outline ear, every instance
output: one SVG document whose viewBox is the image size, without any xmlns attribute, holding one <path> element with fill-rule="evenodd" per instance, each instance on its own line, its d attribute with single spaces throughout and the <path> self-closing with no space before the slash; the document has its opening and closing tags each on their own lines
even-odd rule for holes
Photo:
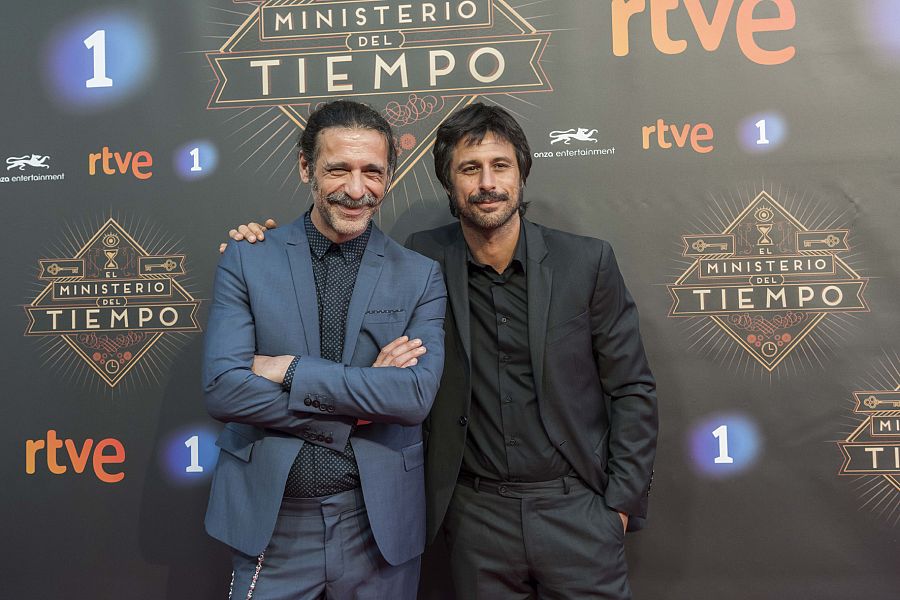
<svg viewBox="0 0 900 600">
<path fill-rule="evenodd" d="M 302 182 L 307 184 L 310 182 L 309 171 L 309 162 L 305 154 L 301 152 L 299 161 L 298 162 L 298 166 L 300 177 Z"/>
</svg>

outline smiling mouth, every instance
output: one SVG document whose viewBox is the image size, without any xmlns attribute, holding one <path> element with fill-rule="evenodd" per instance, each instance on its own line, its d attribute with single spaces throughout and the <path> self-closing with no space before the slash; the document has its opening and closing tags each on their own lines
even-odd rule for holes
<svg viewBox="0 0 900 600">
<path fill-rule="evenodd" d="M 344 206 L 340 204 L 334 204 L 343 214 L 348 215 L 353 217 L 357 217 L 367 212 L 367 206 L 364 206 L 352 208 Z"/>
<path fill-rule="evenodd" d="M 480 193 L 469 197 L 468 202 L 469 204 L 477 206 L 490 206 L 503 203 L 509 200 L 509 195 L 495 192 L 489 192 L 487 193 Z"/>
</svg>

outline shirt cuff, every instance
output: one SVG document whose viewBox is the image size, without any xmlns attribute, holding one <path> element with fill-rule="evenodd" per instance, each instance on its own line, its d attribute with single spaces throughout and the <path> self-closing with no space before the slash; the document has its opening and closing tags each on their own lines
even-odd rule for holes
<svg viewBox="0 0 900 600">
<path fill-rule="evenodd" d="M 290 392 L 296 368 L 301 356 L 295 356 L 289 365 L 287 369 L 283 378 L 282 386 L 285 391 Z"/>
</svg>

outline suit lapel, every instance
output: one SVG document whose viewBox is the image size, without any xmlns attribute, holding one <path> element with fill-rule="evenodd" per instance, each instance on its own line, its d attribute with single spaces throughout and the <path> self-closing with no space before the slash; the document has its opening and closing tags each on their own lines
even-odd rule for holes
<svg viewBox="0 0 900 600">
<path fill-rule="evenodd" d="M 312 267 L 309 244 L 304 227 L 304 216 L 292 223 L 293 229 L 286 242 L 286 250 L 290 266 L 291 273 L 306 343 L 308 356 L 321 357 L 318 316 L 318 308 L 315 283 Z"/>
<path fill-rule="evenodd" d="M 535 225 L 523 218 L 522 225 L 525 229 L 525 239 L 527 251 L 527 265 L 528 335 L 536 391 L 539 398 L 542 382 L 545 344 L 552 285 L 552 269 L 543 263 L 548 251 L 541 230 Z"/>
<path fill-rule="evenodd" d="M 466 258 L 466 244 L 460 227 L 454 240 L 450 245 L 445 247 L 445 254 L 444 267 L 447 279 L 448 294 L 452 311 L 465 354 L 467 374 L 470 365 L 471 357 L 470 311 L 469 306 L 467 265 Z"/>
<path fill-rule="evenodd" d="M 352 294 L 347 316 L 342 359 L 344 364 L 350 364 L 355 350 L 364 315 L 369 304 L 383 267 L 384 259 L 385 236 L 378 228 L 373 225 L 370 237 L 365 249 Z"/>
</svg>

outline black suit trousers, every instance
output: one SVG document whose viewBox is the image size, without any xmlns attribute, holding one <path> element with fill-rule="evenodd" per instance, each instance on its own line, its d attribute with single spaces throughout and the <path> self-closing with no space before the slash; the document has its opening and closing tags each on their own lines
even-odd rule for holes
<svg viewBox="0 0 900 600">
<path fill-rule="evenodd" d="M 457 598 L 468 600 L 515 600 L 519 599 L 562 600 L 627 600 L 631 598 L 624 549 L 624 530 L 619 514 L 606 505 L 604 498 L 574 478 L 566 478 L 568 483 L 551 490 L 535 490 L 532 483 L 515 483 L 475 487 L 464 483 L 456 485 L 444 525 L 444 530 L 450 555 L 451 571 Z"/>
</svg>

